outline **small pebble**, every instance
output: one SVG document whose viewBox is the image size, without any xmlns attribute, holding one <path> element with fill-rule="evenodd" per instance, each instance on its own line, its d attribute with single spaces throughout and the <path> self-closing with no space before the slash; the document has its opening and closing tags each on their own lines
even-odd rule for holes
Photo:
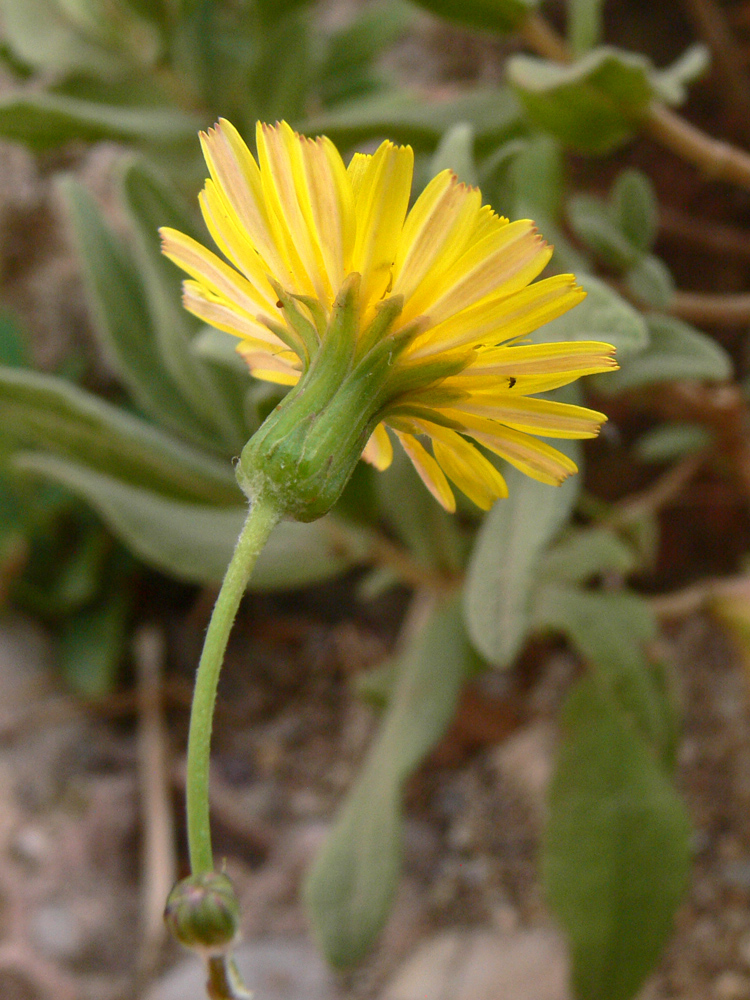
<svg viewBox="0 0 750 1000">
<path fill-rule="evenodd" d="M 714 982 L 713 987 L 713 994 L 716 1000 L 746 1000 L 750 995 L 750 979 L 740 973 L 733 971 L 725 971 L 718 976 Z"/>
</svg>

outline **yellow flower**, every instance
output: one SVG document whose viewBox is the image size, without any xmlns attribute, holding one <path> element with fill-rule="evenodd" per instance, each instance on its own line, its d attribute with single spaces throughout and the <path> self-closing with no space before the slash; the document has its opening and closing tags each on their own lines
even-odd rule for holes
<svg viewBox="0 0 750 1000">
<path fill-rule="evenodd" d="M 373 155 L 355 154 L 347 167 L 328 138 L 308 139 L 284 124 L 257 126 L 258 162 L 230 123 L 223 120 L 200 138 L 210 174 L 199 200 L 207 228 L 229 264 L 184 234 L 163 228 L 163 252 L 192 277 L 184 283 L 184 306 L 206 323 L 240 337 L 238 348 L 256 377 L 297 387 L 297 401 L 306 392 L 306 405 L 339 421 L 343 448 L 353 449 L 382 471 L 392 461 L 392 430 L 433 495 L 450 512 L 456 507 L 449 479 L 484 510 L 508 493 L 503 477 L 476 442 L 541 482 L 557 485 L 577 468 L 564 454 L 534 437 L 586 438 L 595 436 L 606 416 L 593 410 L 535 397 L 584 375 L 616 368 L 611 345 L 595 342 L 528 344 L 522 338 L 578 303 L 585 296 L 572 275 L 557 275 L 534 283 L 553 253 L 529 220 L 510 222 L 482 204 L 480 190 L 460 183 L 449 170 L 436 175 L 410 209 L 413 150 L 384 141 Z M 323 435 L 315 449 L 296 435 L 298 452 L 334 462 L 336 437 Z M 267 465 L 279 446 L 279 430 L 262 455 L 255 446 L 254 462 Z M 284 441 L 303 419 L 299 412 L 285 422 Z"/>
</svg>

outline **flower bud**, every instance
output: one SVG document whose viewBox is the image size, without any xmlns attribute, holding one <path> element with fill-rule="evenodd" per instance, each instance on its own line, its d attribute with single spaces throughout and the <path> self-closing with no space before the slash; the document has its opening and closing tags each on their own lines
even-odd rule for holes
<svg viewBox="0 0 750 1000">
<path fill-rule="evenodd" d="M 206 872 L 183 879 L 175 885 L 168 898 L 164 915 L 165 922 L 176 939 L 187 948 L 199 951 L 209 956 L 223 954 L 234 942 L 239 932 L 239 905 L 230 879 L 224 873 Z"/>
</svg>

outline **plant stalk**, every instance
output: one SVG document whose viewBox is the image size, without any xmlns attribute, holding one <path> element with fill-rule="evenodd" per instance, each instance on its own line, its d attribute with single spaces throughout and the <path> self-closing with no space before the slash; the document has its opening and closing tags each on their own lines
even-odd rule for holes
<svg viewBox="0 0 750 1000">
<path fill-rule="evenodd" d="M 211 732 L 218 681 L 229 636 L 241 600 L 260 552 L 281 516 L 275 504 L 260 495 L 252 503 L 224 578 L 210 621 L 197 673 L 192 705 L 188 743 L 186 788 L 189 853 L 192 873 L 196 875 L 213 870 L 208 794 Z"/>
</svg>

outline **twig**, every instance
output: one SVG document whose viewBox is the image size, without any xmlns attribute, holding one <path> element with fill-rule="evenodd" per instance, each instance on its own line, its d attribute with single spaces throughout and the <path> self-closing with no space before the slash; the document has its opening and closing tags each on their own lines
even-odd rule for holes
<svg viewBox="0 0 750 1000">
<path fill-rule="evenodd" d="M 733 183 L 750 191 L 750 155 L 736 146 L 711 137 L 659 102 L 652 102 L 644 120 L 647 130 L 652 137 L 684 159 L 694 164 L 710 179 Z"/>
<path fill-rule="evenodd" d="M 714 65 L 717 77 L 724 91 L 726 103 L 737 126 L 741 129 L 744 136 L 748 137 L 750 122 L 750 90 L 742 56 L 725 18 L 724 13 L 715 0 L 685 0 L 685 5 L 696 28 L 712 52 Z"/>
<path fill-rule="evenodd" d="M 707 452 L 703 451 L 686 457 L 677 463 L 645 489 L 616 504 L 602 522 L 612 526 L 619 526 L 628 524 L 647 514 L 654 514 L 669 504 L 678 496 L 703 465 L 707 457 Z"/>
<path fill-rule="evenodd" d="M 662 145 L 696 166 L 709 178 L 733 183 L 750 191 L 750 154 L 728 143 L 714 139 L 669 109 L 660 101 L 652 101 L 644 116 L 643 124 L 647 132 Z M 535 52 L 559 62 L 570 62 L 570 53 L 564 41 L 538 12 L 533 12 L 525 21 L 519 32 Z"/>
<path fill-rule="evenodd" d="M 164 635 L 154 626 L 144 626 L 137 633 L 134 644 L 134 654 L 137 672 L 139 721 L 138 732 L 138 770 L 144 826 L 143 875 L 143 937 L 138 968 L 141 976 L 148 976 L 157 961 L 166 933 L 163 917 L 165 900 L 176 879 L 176 860 L 174 827 L 170 803 L 168 744 L 162 714 L 160 681 L 164 654 Z"/>
<path fill-rule="evenodd" d="M 746 232 L 736 227 L 718 222 L 706 217 L 696 218 L 672 206 L 661 205 L 659 209 L 659 223 L 660 231 L 665 237 L 678 240 L 682 243 L 687 242 L 710 252 L 750 261 L 750 238 Z"/>
<path fill-rule="evenodd" d="M 674 294 L 669 311 L 673 315 L 697 324 L 734 327 L 745 326 L 750 322 L 750 294 L 719 294 L 679 291 Z"/>
</svg>

